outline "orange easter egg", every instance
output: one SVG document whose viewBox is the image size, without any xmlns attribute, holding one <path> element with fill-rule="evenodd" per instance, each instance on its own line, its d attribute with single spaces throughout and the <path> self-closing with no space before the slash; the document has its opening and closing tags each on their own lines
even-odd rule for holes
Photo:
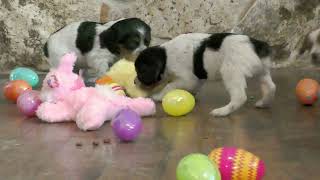
<svg viewBox="0 0 320 180">
<path fill-rule="evenodd" d="M 22 80 L 13 80 L 15 81 L 11 81 L 6 84 L 3 90 L 4 95 L 6 99 L 11 101 L 15 103 L 16 103 L 17 99 L 21 93 L 22 94 L 24 91 L 31 90 L 32 88 L 26 81 Z"/>
<path fill-rule="evenodd" d="M 304 105 L 311 105 L 317 101 L 318 97 L 319 87 L 319 83 L 316 81 L 312 79 L 303 79 L 299 81 L 296 87 L 296 96 L 299 102 Z"/>
<path fill-rule="evenodd" d="M 103 85 L 113 83 L 113 81 L 111 77 L 108 76 L 104 76 L 96 80 L 96 84 Z"/>
</svg>

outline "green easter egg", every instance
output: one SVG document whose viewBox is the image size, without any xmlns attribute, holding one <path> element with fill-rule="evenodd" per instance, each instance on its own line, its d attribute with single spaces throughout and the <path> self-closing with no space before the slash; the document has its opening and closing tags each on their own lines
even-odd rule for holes
<svg viewBox="0 0 320 180">
<path fill-rule="evenodd" d="M 29 68 L 19 67 L 20 68 L 15 68 L 15 69 L 11 71 L 10 76 L 11 77 L 9 77 L 11 81 L 16 80 L 23 80 L 27 82 L 27 83 L 33 87 L 35 87 L 37 86 L 39 82 L 39 78 L 37 74 L 37 73 L 30 69 Z"/>
<path fill-rule="evenodd" d="M 176 171 L 177 179 L 178 180 L 221 180 L 220 172 L 219 172 L 218 168 L 206 155 L 200 154 L 190 154 L 183 158 L 179 163 Z"/>
</svg>

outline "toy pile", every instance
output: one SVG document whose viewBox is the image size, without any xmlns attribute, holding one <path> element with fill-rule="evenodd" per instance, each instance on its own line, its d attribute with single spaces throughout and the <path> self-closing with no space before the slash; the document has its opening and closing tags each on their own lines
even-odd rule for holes
<svg viewBox="0 0 320 180">
<path fill-rule="evenodd" d="M 4 95 L 6 99 L 16 104 L 20 112 L 27 117 L 32 117 L 36 116 L 41 120 L 50 123 L 71 121 L 75 121 L 78 127 L 82 130 L 95 130 L 102 126 L 104 122 L 112 120 L 111 124 L 114 132 L 119 138 L 125 141 L 133 141 L 141 131 L 142 127 L 142 122 L 140 116 L 149 116 L 155 114 L 155 103 L 150 99 L 144 98 L 148 94 L 133 83 L 136 76 L 134 63 L 123 59 L 119 61 L 102 77 L 97 80 L 95 87 L 85 87 L 81 72 L 78 74 L 73 73 L 73 67 L 77 57 L 73 53 L 69 53 L 61 58 L 59 67 L 51 69 L 44 79 L 40 91 L 33 89 L 37 87 L 39 83 L 39 77 L 33 70 L 26 68 L 17 68 L 10 72 L 10 80 L 4 87 Z M 195 99 L 189 92 L 182 90 L 175 90 L 168 93 L 164 98 L 162 102 L 162 107 L 167 114 L 173 116 L 182 116 L 187 114 L 192 111 L 195 105 Z M 130 98 L 125 95 L 127 95 L 135 98 Z"/>
<path fill-rule="evenodd" d="M 28 117 L 37 116 L 40 120 L 51 123 L 59 122 L 74 121 L 81 130 L 95 130 L 101 127 L 105 121 L 109 121 L 113 119 L 114 129 L 115 134 L 123 140 L 127 141 L 131 141 L 140 133 L 142 126 L 140 116 L 149 116 L 155 114 L 155 104 L 151 99 L 143 98 L 132 98 L 126 97 L 124 93 L 120 93 L 121 88 L 108 85 L 102 85 L 98 84 L 94 87 L 85 87 L 81 74 L 77 74 L 73 73 L 73 67 L 77 57 L 72 53 L 67 53 L 60 61 L 58 68 L 52 68 L 43 81 L 42 87 L 40 91 L 31 90 L 33 85 L 34 88 L 38 83 L 39 79 L 36 73 L 29 69 L 23 68 L 12 70 L 10 77 L 11 81 L 4 87 L 4 96 L 9 100 L 16 103 L 21 112 Z M 133 126 L 137 125 L 137 130 L 128 135 L 124 135 L 126 130 L 130 132 L 129 125 Z"/>
</svg>

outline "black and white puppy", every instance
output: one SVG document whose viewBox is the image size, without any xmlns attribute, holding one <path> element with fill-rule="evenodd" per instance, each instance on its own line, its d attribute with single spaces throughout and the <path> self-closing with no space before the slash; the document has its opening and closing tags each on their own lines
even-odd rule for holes
<svg viewBox="0 0 320 180">
<path fill-rule="evenodd" d="M 262 108 L 269 106 L 274 97 L 276 87 L 272 80 L 270 73 L 271 59 L 271 49 L 267 43 L 246 36 L 229 33 L 210 34 L 195 33 L 181 35 L 159 46 L 151 47 L 142 51 L 135 61 L 135 66 L 137 73 L 136 84 L 145 89 L 151 89 L 160 85 L 162 81 L 170 81 L 158 92 L 150 96 L 155 100 L 161 101 L 162 97 L 168 92 L 177 88 L 184 89 L 193 92 L 201 85 L 201 80 L 214 80 L 219 73 L 230 96 L 230 102 L 226 106 L 216 109 L 211 112 L 214 116 L 225 116 L 236 110 L 246 102 L 247 98 L 245 90 L 247 86 L 246 82 L 246 78 L 255 76 L 259 77 L 262 91 L 262 98 L 256 103 L 256 107 Z"/>
<path fill-rule="evenodd" d="M 312 64 L 319 66 L 320 66 L 320 28 L 319 28 L 315 30 L 314 30 L 307 34 L 307 35 L 304 39 L 302 46 L 299 50 L 298 55 L 302 55 L 307 52 L 310 54 Z"/>
<path fill-rule="evenodd" d="M 94 70 L 94 78 L 98 77 L 104 74 L 112 64 L 121 58 L 125 58 L 135 60 L 136 56 L 150 44 L 151 36 L 151 28 L 143 21 L 137 18 L 129 18 L 110 22 L 103 24 L 95 22 L 90 22 L 86 21 L 80 22 L 75 22 L 68 25 L 54 33 L 50 36 L 44 48 L 44 52 L 47 57 L 51 67 L 55 67 L 58 65 L 61 58 L 64 54 L 72 51 L 76 53 L 78 57 L 75 67 Z"/>
</svg>

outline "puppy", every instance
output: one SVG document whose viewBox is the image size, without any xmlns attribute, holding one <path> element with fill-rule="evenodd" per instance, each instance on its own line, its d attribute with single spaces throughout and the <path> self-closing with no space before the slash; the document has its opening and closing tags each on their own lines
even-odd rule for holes
<svg viewBox="0 0 320 180">
<path fill-rule="evenodd" d="M 319 28 L 315 30 L 314 30 L 307 34 L 307 35 L 304 39 L 302 46 L 299 50 L 298 55 L 302 55 L 307 52 L 310 54 L 312 64 L 319 66 L 320 66 L 320 28 Z"/>
<path fill-rule="evenodd" d="M 89 69 L 93 70 L 93 80 L 102 75 L 108 70 L 108 68 L 118 60 L 123 57 L 129 59 L 134 60 L 138 54 L 150 44 L 151 36 L 151 28 L 143 21 L 137 18 L 131 18 L 127 19 L 122 19 L 115 21 L 113 21 L 103 24 L 95 22 L 91 22 L 85 21 L 72 23 L 59 30 L 51 35 L 44 47 L 44 52 L 48 59 L 49 64 L 53 67 L 58 67 L 59 61 L 65 53 L 75 52 L 77 57 L 76 67 L 79 68 Z"/>
<path fill-rule="evenodd" d="M 246 102 L 247 98 L 245 90 L 247 86 L 246 82 L 246 78 L 256 76 L 259 78 L 262 92 L 262 98 L 256 103 L 256 107 L 263 108 L 269 106 L 274 96 L 276 87 L 270 75 L 271 57 L 271 47 L 266 43 L 246 36 L 229 33 L 210 34 L 196 33 L 190 33 L 181 35 L 159 46 L 151 47 L 142 51 L 135 61 L 135 66 L 137 73 L 136 83 L 143 88 L 151 90 L 162 84 L 163 81 L 169 81 L 160 92 L 155 93 L 151 96 L 155 100 L 160 101 L 165 94 L 170 91 L 178 88 L 187 90 L 194 93 L 200 85 L 202 80 L 214 80 L 217 74 L 220 74 L 224 84 L 230 96 L 230 102 L 225 106 L 211 111 L 214 116 L 225 116 L 236 110 Z"/>
</svg>

